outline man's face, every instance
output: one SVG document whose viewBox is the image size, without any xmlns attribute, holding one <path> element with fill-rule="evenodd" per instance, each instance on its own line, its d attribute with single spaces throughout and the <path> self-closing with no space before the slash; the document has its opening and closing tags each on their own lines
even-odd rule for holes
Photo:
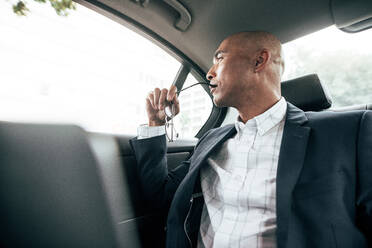
<svg viewBox="0 0 372 248">
<path fill-rule="evenodd" d="M 246 49 L 243 49 L 238 42 L 227 39 L 221 43 L 221 44 L 215 53 L 213 61 L 213 65 L 207 73 L 207 78 L 211 83 L 218 86 L 210 89 L 213 96 L 213 100 L 216 106 L 236 107 L 243 100 L 244 102 L 244 95 L 248 87 L 252 87 L 249 85 L 253 75 L 253 61 L 250 57 L 251 53 Z"/>
</svg>

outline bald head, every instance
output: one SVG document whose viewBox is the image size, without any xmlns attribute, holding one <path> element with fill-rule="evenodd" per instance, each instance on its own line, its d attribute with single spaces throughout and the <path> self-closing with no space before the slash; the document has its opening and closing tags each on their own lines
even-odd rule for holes
<svg viewBox="0 0 372 248">
<path fill-rule="evenodd" d="M 260 51 L 264 49 L 268 50 L 271 54 L 271 62 L 280 67 L 280 77 L 284 71 L 284 62 L 282 48 L 280 40 L 272 34 L 264 31 L 247 31 L 245 32 L 240 32 L 232 35 L 225 39 L 229 44 L 235 47 L 242 49 L 242 52 L 250 53 Z"/>
<path fill-rule="evenodd" d="M 238 109 L 241 119 L 245 121 L 265 111 L 279 100 L 281 96 L 281 89 L 280 84 L 281 78 L 284 68 L 284 63 L 282 58 L 281 43 L 275 36 L 269 33 L 261 31 L 253 31 L 251 32 L 241 32 L 228 37 L 219 46 L 214 54 L 213 63 L 206 76 L 207 78 L 214 86 L 211 91 L 215 105 L 220 106 L 228 106 Z"/>
</svg>

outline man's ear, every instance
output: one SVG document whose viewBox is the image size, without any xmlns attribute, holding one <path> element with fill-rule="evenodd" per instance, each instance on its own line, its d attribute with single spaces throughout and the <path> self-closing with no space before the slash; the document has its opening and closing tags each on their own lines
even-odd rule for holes
<svg viewBox="0 0 372 248">
<path fill-rule="evenodd" d="M 260 51 L 256 58 L 255 63 L 255 67 L 254 71 L 257 72 L 258 72 L 264 69 L 269 60 L 270 56 L 270 54 L 268 50 L 266 49 L 262 49 L 264 50 Z"/>
</svg>

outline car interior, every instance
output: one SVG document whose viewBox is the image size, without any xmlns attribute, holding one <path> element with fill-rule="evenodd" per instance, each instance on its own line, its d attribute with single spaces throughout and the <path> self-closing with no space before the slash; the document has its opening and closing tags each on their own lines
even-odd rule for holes
<svg viewBox="0 0 372 248">
<path fill-rule="evenodd" d="M 136 160 L 128 141 L 136 135 L 116 135 L 88 131 L 76 125 L 25 123 L 0 121 L 0 199 L 1 203 L 0 220 L 0 247 L 164 247 L 167 209 L 157 211 L 143 196 L 137 173 Z M 368 0 L 318 0 L 308 1 L 304 0 L 218 1 L 166 0 L 162 1 L 144 0 L 77 0 L 76 2 L 135 31 L 173 55 L 182 64 L 172 83 L 182 90 L 187 74 L 192 73 L 199 81 L 206 82 L 205 76 L 212 63 L 211 58 L 217 46 L 226 36 L 244 30 L 266 30 L 274 34 L 284 43 L 333 25 L 345 32 L 360 32 L 372 27 L 372 2 Z M 316 73 L 281 82 L 282 94 L 288 101 L 304 111 L 344 111 L 372 109 L 372 102 L 339 108 L 332 108 L 332 99 Z M 198 139 L 179 139 L 174 142 L 169 142 L 167 154 L 168 170 L 174 169 L 191 155 Z M 195 137 L 199 138 L 208 130 L 224 125 L 230 112 L 227 108 L 213 107 L 212 112 Z M 208 87 L 200 87 L 209 94 Z"/>
</svg>

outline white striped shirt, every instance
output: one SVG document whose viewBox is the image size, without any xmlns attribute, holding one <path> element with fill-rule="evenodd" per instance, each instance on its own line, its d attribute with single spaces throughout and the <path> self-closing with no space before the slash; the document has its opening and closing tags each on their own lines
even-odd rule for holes
<svg viewBox="0 0 372 248">
<path fill-rule="evenodd" d="M 244 247 L 267 248 L 276 247 L 276 176 L 278 160 L 284 125 L 287 106 L 285 99 L 283 98 L 265 112 L 244 123 L 238 121 L 234 124 L 238 134 L 228 140 L 208 158 L 208 166 L 201 169 L 201 184 L 205 203 L 202 213 L 198 242 L 198 247 L 224 247 Z"/>
</svg>

